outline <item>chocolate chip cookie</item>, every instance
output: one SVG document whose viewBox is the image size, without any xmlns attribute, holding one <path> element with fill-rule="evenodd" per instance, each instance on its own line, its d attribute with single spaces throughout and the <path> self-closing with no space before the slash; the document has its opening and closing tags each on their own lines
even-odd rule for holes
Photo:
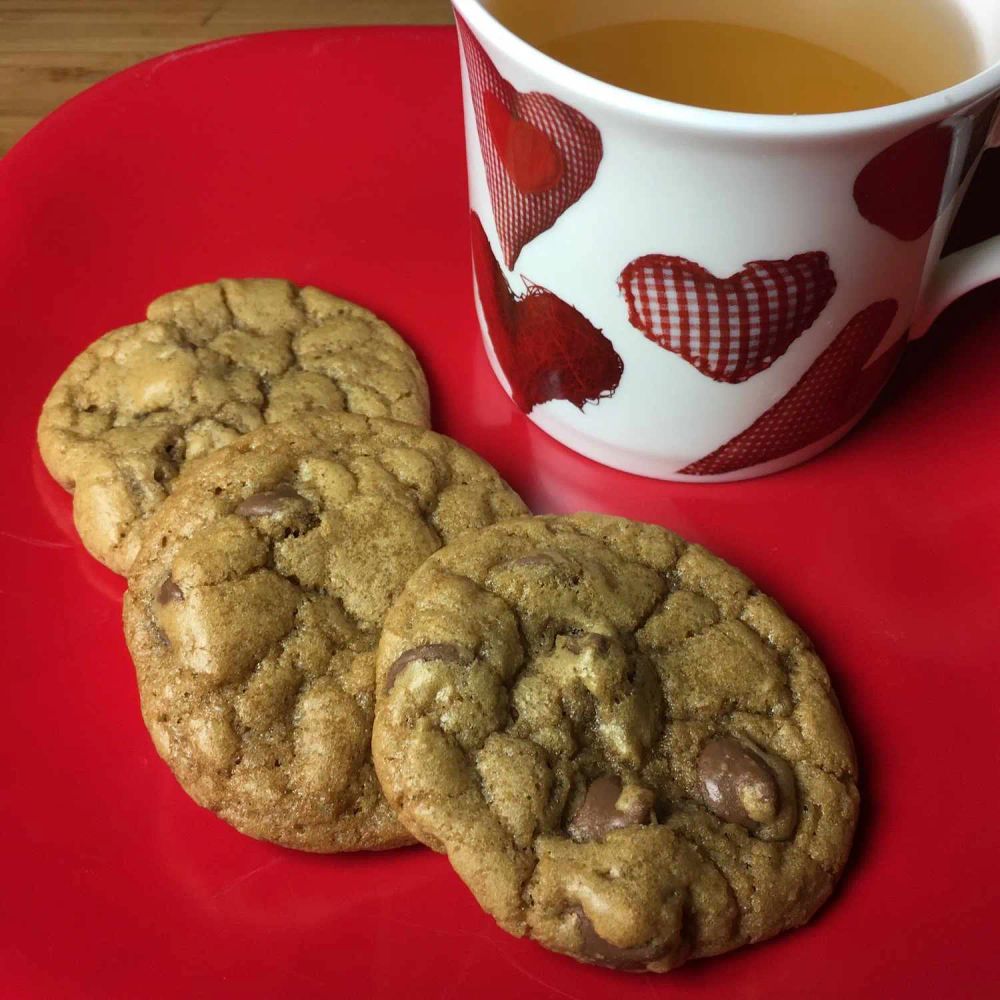
<svg viewBox="0 0 1000 1000">
<path fill-rule="evenodd" d="M 137 671 L 143 715 L 158 751 L 193 798 L 247 834 L 296 848 L 325 852 L 392 847 L 411 840 L 382 797 L 369 756 L 374 703 L 374 654 L 384 615 L 409 576 L 427 556 L 465 532 L 526 511 L 522 501 L 485 462 L 450 439 L 397 422 L 348 414 L 313 414 L 257 430 L 191 468 L 152 517 L 130 576 L 124 607 L 126 637 Z"/>
<path fill-rule="evenodd" d="M 74 519 L 84 544 L 96 558 L 117 572 L 126 573 L 138 548 L 143 522 L 170 492 L 177 476 L 186 465 L 260 426 L 317 408 L 392 418 L 423 427 L 429 426 L 429 396 L 423 372 L 413 352 L 393 330 L 367 310 L 315 288 L 299 288 L 282 279 L 222 280 L 169 293 L 150 304 L 147 321 L 108 333 L 76 358 L 54 386 L 42 410 L 37 436 L 43 460 L 54 478 L 74 494 Z"/>
<path fill-rule="evenodd" d="M 387 616 L 378 652 L 373 758 L 386 795 L 412 833 L 448 858 L 486 910 L 507 930 L 584 961 L 625 969 L 667 971 L 689 959 L 723 952 L 805 923 L 829 895 L 848 855 L 858 810 L 855 754 L 824 667 L 803 632 L 738 570 L 659 527 L 596 515 L 518 519 L 473 533 L 433 555 L 413 576 Z"/>
</svg>

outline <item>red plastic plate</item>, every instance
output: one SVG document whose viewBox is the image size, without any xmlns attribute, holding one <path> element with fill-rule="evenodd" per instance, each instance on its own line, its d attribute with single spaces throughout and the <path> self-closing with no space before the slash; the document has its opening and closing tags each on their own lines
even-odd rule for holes
<svg viewBox="0 0 1000 1000">
<path fill-rule="evenodd" d="M 1000 666 L 1000 295 L 995 287 L 967 299 L 910 351 L 881 405 L 846 442 L 811 464 L 770 479 L 728 486 L 673 486 L 608 471 L 566 451 L 533 427 L 504 397 L 485 363 L 473 310 L 457 53 L 451 30 L 407 29 L 276 34 L 208 45 L 141 65 L 94 88 L 52 116 L 0 162 L 0 324 L 3 396 L 0 580 L 3 622 L 0 757 L 0 993 L 9 996 L 640 997 L 973 997 L 996 990 L 999 866 Z M 409 338 L 430 372 L 438 428 L 482 452 L 540 512 L 595 509 L 661 522 L 741 565 L 809 630 L 827 661 L 857 738 L 864 772 L 863 818 L 851 865 L 835 898 L 808 928 L 725 958 L 694 964 L 666 978 L 618 974 L 582 966 L 500 932 L 440 857 L 421 849 L 357 857 L 311 857 L 245 839 L 188 800 L 157 757 L 140 720 L 134 679 L 119 625 L 121 581 L 90 560 L 72 533 L 68 497 L 46 476 L 34 444 L 35 420 L 46 391 L 70 359 L 99 333 L 141 317 L 146 302 L 168 289 L 221 276 L 279 275 L 328 288 L 376 309 Z"/>
</svg>

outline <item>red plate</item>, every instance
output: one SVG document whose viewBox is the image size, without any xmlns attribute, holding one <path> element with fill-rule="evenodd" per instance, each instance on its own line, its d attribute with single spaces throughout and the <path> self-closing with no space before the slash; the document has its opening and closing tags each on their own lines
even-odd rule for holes
<svg viewBox="0 0 1000 1000">
<path fill-rule="evenodd" d="M 909 353 L 884 402 L 844 444 L 810 464 L 767 480 L 724 486 L 669 485 L 608 471 L 570 453 L 535 429 L 503 396 L 485 362 L 473 310 L 457 53 L 451 30 L 293 32 L 212 44 L 145 63 L 93 89 L 51 117 L 0 162 L 0 321 L 2 325 L 4 486 L 0 495 L 0 598 L 3 609 L 3 720 L 0 726 L 0 993 L 10 996 L 122 996 L 633 997 L 970 997 L 995 990 L 1000 878 L 998 611 L 1000 603 L 1000 295 L 995 287 L 966 300 Z M 147 302 L 165 290 L 220 276 L 279 275 L 325 287 L 375 308 L 408 337 L 429 369 L 438 427 L 484 454 L 539 511 L 601 510 L 662 522 L 742 566 L 810 631 L 827 661 L 858 740 L 864 775 L 863 823 L 842 888 L 809 928 L 659 980 L 587 968 L 499 932 L 440 857 L 419 848 L 374 856 L 317 858 L 245 839 L 188 800 L 157 757 L 144 730 L 119 621 L 120 581 L 87 557 L 72 532 L 69 501 L 42 469 L 33 440 L 43 395 L 69 360 L 99 333 L 139 318 Z"/>
</svg>

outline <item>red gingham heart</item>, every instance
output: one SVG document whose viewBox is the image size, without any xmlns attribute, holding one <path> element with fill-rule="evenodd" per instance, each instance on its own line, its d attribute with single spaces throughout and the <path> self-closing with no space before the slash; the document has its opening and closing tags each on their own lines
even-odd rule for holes
<svg viewBox="0 0 1000 1000">
<path fill-rule="evenodd" d="M 823 439 L 862 414 L 873 401 L 893 370 L 905 345 L 905 336 L 865 369 L 866 363 L 889 329 L 898 311 L 898 303 L 891 299 L 876 303 L 856 315 L 790 391 L 747 429 L 711 454 L 681 470 L 686 476 L 719 475 L 751 467 L 786 456 Z"/>
<path fill-rule="evenodd" d="M 739 383 L 770 367 L 821 314 L 837 286 L 825 252 L 811 252 L 786 260 L 749 262 L 741 272 L 722 280 L 698 264 L 676 256 L 646 255 L 627 265 L 618 282 L 627 303 L 631 324 L 664 349 L 676 353 L 714 381 Z"/>
<path fill-rule="evenodd" d="M 603 146 L 599 130 L 586 116 L 553 96 L 541 93 L 520 93 L 501 76 L 494 63 L 461 17 L 456 17 L 469 76 L 472 101 L 498 235 L 507 266 L 512 269 L 524 246 L 548 229 L 593 185 L 603 154 Z"/>
<path fill-rule="evenodd" d="M 537 405 L 555 399 L 566 400 L 581 409 L 589 402 L 594 403 L 613 394 L 623 374 L 623 362 L 608 339 L 578 310 L 544 288 L 528 283 L 525 296 L 515 296 L 494 255 L 479 217 L 473 212 L 471 221 L 474 271 L 479 299 L 494 352 L 510 386 L 513 400 L 523 412 L 529 412 Z"/>
</svg>

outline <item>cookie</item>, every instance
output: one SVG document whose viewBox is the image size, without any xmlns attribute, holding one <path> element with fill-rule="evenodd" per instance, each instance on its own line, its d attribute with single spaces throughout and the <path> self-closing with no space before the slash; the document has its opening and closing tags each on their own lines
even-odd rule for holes
<svg viewBox="0 0 1000 1000">
<path fill-rule="evenodd" d="M 190 469 L 152 517 L 130 576 L 124 607 L 126 637 L 136 668 L 144 718 L 157 750 L 192 797 L 246 834 L 295 848 L 326 852 L 390 847 L 411 841 L 382 797 L 369 755 L 374 701 L 374 655 L 384 615 L 409 576 L 427 556 L 465 532 L 526 511 L 522 502 L 487 463 L 446 437 L 392 421 L 347 414 L 313 415 L 254 431 Z"/>
<path fill-rule="evenodd" d="M 467 536 L 432 556 L 413 576 L 387 616 L 378 653 L 373 755 L 382 787 L 405 825 L 423 842 L 444 853 L 485 909 L 507 930 L 586 962 L 633 970 L 667 971 L 689 959 L 721 953 L 806 922 L 828 896 L 847 859 L 858 810 L 855 752 L 825 670 L 803 632 L 738 570 L 661 528 L 598 515 L 517 519 Z"/>
<path fill-rule="evenodd" d="M 429 398 L 425 377 L 413 352 L 395 332 L 367 310 L 315 288 L 299 288 L 282 279 L 222 280 L 169 293 L 150 304 L 147 321 L 108 333 L 81 353 L 58 380 L 44 405 L 37 431 L 42 458 L 54 478 L 74 494 L 74 519 L 83 543 L 96 558 L 117 572 L 126 574 L 138 548 L 143 522 L 170 492 L 184 466 L 266 423 L 273 423 L 302 412 L 323 409 L 392 418 L 424 427 L 429 425 Z"/>
</svg>

